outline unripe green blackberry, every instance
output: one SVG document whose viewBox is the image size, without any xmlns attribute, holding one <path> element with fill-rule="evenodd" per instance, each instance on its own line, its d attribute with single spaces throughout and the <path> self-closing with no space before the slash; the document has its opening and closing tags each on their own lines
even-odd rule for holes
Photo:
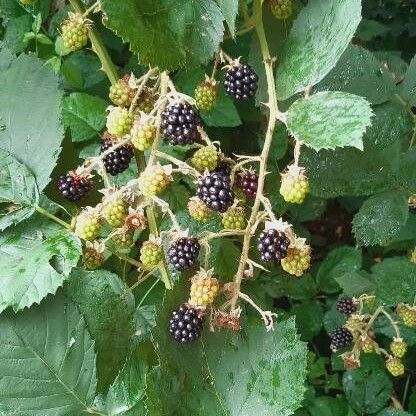
<svg viewBox="0 0 416 416">
<path fill-rule="evenodd" d="M 100 250 L 92 244 L 88 244 L 85 248 L 83 254 L 82 261 L 85 268 L 90 270 L 94 270 L 101 266 L 104 260 L 104 258 L 101 250 Z"/>
<path fill-rule="evenodd" d="M 150 124 L 136 124 L 131 131 L 131 143 L 137 150 L 144 151 L 149 148 L 150 148 L 156 136 L 157 129 L 154 125 Z"/>
<path fill-rule="evenodd" d="M 402 358 L 405 354 L 407 350 L 407 344 L 400 338 L 394 338 L 392 342 L 390 344 L 390 350 L 393 356 L 397 358 Z"/>
<path fill-rule="evenodd" d="M 117 138 L 121 138 L 130 132 L 133 124 L 133 116 L 127 109 L 119 107 L 110 106 L 108 109 L 109 112 L 107 116 L 107 120 L 106 124 L 108 133 Z"/>
<path fill-rule="evenodd" d="M 88 35 L 89 29 L 91 22 L 78 13 L 68 13 L 68 18 L 62 23 L 61 28 L 61 33 L 64 46 L 67 50 L 71 51 L 75 51 L 81 49 L 87 45 L 88 41 Z"/>
<path fill-rule="evenodd" d="M 140 251 L 140 261 L 146 268 L 150 269 L 156 267 L 161 261 L 163 257 L 163 253 L 162 248 L 158 243 L 151 241 L 147 241 L 142 244 Z"/>
<path fill-rule="evenodd" d="M 410 211 L 412 212 L 416 212 L 416 194 L 411 194 L 408 198 L 408 206 Z"/>
<path fill-rule="evenodd" d="M 143 195 L 148 197 L 157 195 L 164 191 L 164 190 L 169 184 L 171 180 L 171 177 L 163 167 L 159 165 L 153 165 L 146 169 L 141 175 L 139 181 L 139 186 L 141 191 Z"/>
<path fill-rule="evenodd" d="M 112 102 L 117 106 L 123 107 L 127 107 L 131 104 L 137 90 L 137 89 L 130 87 L 129 82 L 129 75 L 127 75 L 122 78 L 118 80 L 116 84 L 112 85 L 109 90 L 109 97 Z"/>
<path fill-rule="evenodd" d="M 288 273 L 297 277 L 301 277 L 304 273 L 310 266 L 311 258 L 311 251 L 310 246 L 306 245 L 302 247 L 289 247 L 286 257 L 282 258 L 281 263 L 282 268 Z"/>
<path fill-rule="evenodd" d="M 403 375 L 405 370 L 404 366 L 400 359 L 395 357 L 392 357 L 386 361 L 386 367 L 389 372 L 395 377 L 397 377 Z"/>
<path fill-rule="evenodd" d="M 309 183 L 304 173 L 304 169 L 293 165 L 289 166 L 287 172 L 282 175 L 282 180 L 280 189 L 280 193 L 283 197 L 286 202 L 301 204 L 304 200 L 306 196 L 309 192 Z"/>
<path fill-rule="evenodd" d="M 416 308 L 405 304 L 399 304 L 396 309 L 396 313 L 400 316 L 404 324 L 405 325 L 409 327 L 415 327 L 416 325 Z"/>
<path fill-rule="evenodd" d="M 104 206 L 103 213 L 104 217 L 110 226 L 114 228 L 118 228 L 122 226 L 128 211 L 128 206 L 122 198 L 118 198 L 108 203 Z"/>
<path fill-rule="evenodd" d="M 147 114 L 151 113 L 154 108 L 155 104 L 155 98 L 153 94 L 148 88 L 144 88 L 139 97 L 135 111 L 136 113 L 143 112 Z"/>
<path fill-rule="evenodd" d="M 213 171 L 217 167 L 219 156 L 215 146 L 209 145 L 197 150 L 194 154 L 191 160 L 192 164 L 198 171 L 202 172 L 206 169 L 209 171 Z"/>
<path fill-rule="evenodd" d="M 76 218 L 75 227 L 75 234 L 79 237 L 85 240 L 90 241 L 96 239 L 99 235 L 101 228 L 101 219 L 91 210 L 85 210 Z"/>
<path fill-rule="evenodd" d="M 207 79 L 206 81 L 200 83 L 196 88 L 194 94 L 197 108 L 201 111 L 207 112 L 213 109 L 215 105 L 216 100 L 217 96 L 217 85 L 216 81 L 211 79 Z"/>
<path fill-rule="evenodd" d="M 370 353 L 374 352 L 375 348 L 374 341 L 368 336 L 361 336 L 359 345 L 362 352 L 365 353 Z"/>
<path fill-rule="evenodd" d="M 216 278 L 211 276 L 210 272 L 201 271 L 192 278 L 192 282 L 190 292 L 190 296 L 189 305 L 199 307 L 205 307 L 212 304 L 219 291 L 219 283 Z"/>
<path fill-rule="evenodd" d="M 244 230 L 246 226 L 246 222 L 244 212 L 244 208 L 240 207 L 230 207 L 225 213 L 221 214 L 221 218 L 222 224 L 224 229 L 237 230 Z"/>
<path fill-rule="evenodd" d="M 117 250 L 126 250 L 130 248 L 133 244 L 134 243 L 133 238 L 134 233 L 132 231 L 128 231 L 121 229 L 117 232 L 111 237 L 111 240 Z"/>
<path fill-rule="evenodd" d="M 197 221 L 203 223 L 207 223 L 210 219 L 212 215 L 212 211 L 197 197 L 191 197 L 187 205 L 190 216 Z"/>
<path fill-rule="evenodd" d="M 277 19 L 282 20 L 287 19 L 293 14 L 292 0 L 270 0 L 270 6 L 271 12 Z"/>
</svg>

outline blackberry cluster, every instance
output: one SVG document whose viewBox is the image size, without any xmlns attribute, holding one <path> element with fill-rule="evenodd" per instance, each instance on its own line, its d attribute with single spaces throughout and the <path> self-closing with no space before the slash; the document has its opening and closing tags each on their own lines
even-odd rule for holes
<svg viewBox="0 0 416 416">
<path fill-rule="evenodd" d="M 176 270 L 181 271 L 193 266 L 197 259 L 200 249 L 200 245 L 197 239 L 192 237 L 183 237 L 176 240 L 169 246 L 168 253 L 169 258 L 170 262 Z"/>
<path fill-rule="evenodd" d="M 267 262 L 273 260 L 279 261 L 286 257 L 290 243 L 289 239 L 284 232 L 281 232 L 274 229 L 270 229 L 261 233 L 258 239 L 258 245 L 257 245 L 261 258 L 262 262 Z"/>
<path fill-rule="evenodd" d="M 256 196 L 258 183 L 258 175 L 256 172 L 252 171 L 247 171 L 241 179 L 240 186 L 240 187 L 246 196 L 246 197 L 250 198 L 254 198 Z"/>
<path fill-rule="evenodd" d="M 189 103 L 179 103 L 167 107 L 162 114 L 162 125 L 164 137 L 171 145 L 182 145 L 194 143 L 197 137 L 197 133 L 198 115 L 194 108 Z"/>
<path fill-rule="evenodd" d="M 178 342 L 183 344 L 188 343 L 196 340 L 200 337 L 202 329 L 203 319 L 198 313 L 197 309 L 190 308 L 186 305 L 182 305 L 179 309 L 172 312 L 168 327 L 168 330 L 171 336 Z"/>
<path fill-rule="evenodd" d="M 214 211 L 223 213 L 234 203 L 234 194 L 229 177 L 219 172 L 212 172 L 204 175 L 198 180 L 197 191 L 197 195 L 208 207 Z"/>
<path fill-rule="evenodd" d="M 88 177 L 76 174 L 74 171 L 69 171 L 59 177 L 57 186 L 60 194 L 65 198 L 71 201 L 77 201 L 83 198 L 88 193 L 91 188 L 91 182 Z"/>
<path fill-rule="evenodd" d="M 335 349 L 343 348 L 351 344 L 353 340 L 353 336 L 351 332 L 351 331 L 346 328 L 342 327 L 340 327 L 333 331 L 330 335 L 331 343 L 330 345 L 332 350 L 337 350 Z"/>
<path fill-rule="evenodd" d="M 341 313 L 345 315 L 351 315 L 352 313 L 356 312 L 356 306 L 352 298 L 346 297 L 342 297 L 337 301 L 336 306 L 337 310 Z"/>
<path fill-rule="evenodd" d="M 133 147 L 129 145 L 125 145 L 117 148 L 102 159 L 105 167 L 106 172 L 114 176 L 126 170 L 127 169 L 134 154 Z M 103 153 L 114 145 L 112 141 L 107 139 L 102 142 L 101 147 L 101 153 Z"/>
<path fill-rule="evenodd" d="M 226 72 L 225 77 L 224 84 L 227 94 L 233 97 L 238 100 L 246 100 L 254 96 L 256 92 L 257 88 L 257 82 L 258 78 L 256 74 L 252 68 L 248 65 L 238 64 L 239 65 L 234 65 Z"/>
</svg>

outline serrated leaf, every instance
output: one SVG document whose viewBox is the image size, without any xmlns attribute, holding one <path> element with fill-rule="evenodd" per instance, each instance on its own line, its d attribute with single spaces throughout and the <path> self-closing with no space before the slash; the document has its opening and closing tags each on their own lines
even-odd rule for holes
<svg viewBox="0 0 416 416">
<path fill-rule="evenodd" d="M 126 358 L 132 345 L 132 338 L 134 331 L 133 317 L 134 311 L 134 297 L 125 284 L 117 275 L 105 270 L 98 270 L 91 272 L 81 269 L 76 269 L 72 272 L 67 292 L 69 296 L 81 311 L 88 325 L 89 330 L 95 342 L 95 347 L 97 354 L 98 391 L 104 391 L 113 382 L 119 370 L 120 366 Z"/>
<path fill-rule="evenodd" d="M 162 69 L 172 69 L 182 66 L 185 62 L 190 61 L 205 63 L 212 57 L 222 39 L 224 27 L 222 13 L 215 0 L 182 0 L 178 13 L 178 3 L 173 0 L 127 0 L 122 3 L 116 3 L 111 0 L 102 0 L 102 8 L 107 17 L 106 25 L 125 40 L 130 42 L 130 46 L 133 51 L 138 53 L 141 64 L 148 64 L 152 66 L 158 66 Z"/>
<path fill-rule="evenodd" d="M 400 92 L 403 98 L 408 101 L 411 106 L 416 106 L 416 56 L 414 56 L 410 63 L 408 68 L 406 72 L 404 80 L 400 87 Z"/>
<path fill-rule="evenodd" d="M 58 85 L 58 79 L 49 68 L 44 66 L 42 61 L 35 57 L 22 54 L 17 58 L 11 55 L 7 49 L 1 49 L 0 56 L 0 102 L 8 104 L 0 106 L 0 147 L 8 151 L 18 160 L 24 164 L 35 176 L 39 191 L 43 190 L 48 183 L 50 175 L 55 165 L 59 154 L 63 133 L 63 129 L 60 122 L 60 106 L 62 93 Z"/>
<path fill-rule="evenodd" d="M 29 217 L 35 212 L 35 208 L 39 199 L 39 195 L 36 183 L 34 177 L 24 165 L 20 163 L 7 152 L 0 149 L 0 231 L 11 225 L 15 225 Z"/>
<path fill-rule="evenodd" d="M 8 307 L 12 307 L 16 311 L 40 302 L 46 295 L 55 293 L 68 277 L 73 267 L 77 264 L 81 251 L 81 242 L 73 233 L 59 226 L 34 216 L 31 220 L 22 223 L 15 227 L 10 228 L 0 234 L 0 312 Z"/>
<path fill-rule="evenodd" d="M 210 267 L 213 267 L 215 272 L 220 278 L 222 280 L 227 280 L 231 279 L 236 272 L 238 267 L 238 261 L 241 254 L 240 250 L 237 247 L 230 239 L 218 239 L 212 240 L 211 245 L 211 253 L 210 258 L 211 262 Z"/>
<path fill-rule="evenodd" d="M 403 410 L 393 408 L 389 407 L 390 408 L 387 408 L 378 413 L 377 412 L 377 416 L 412 416 L 412 414 L 407 412 Z"/>
<path fill-rule="evenodd" d="M 286 99 L 298 92 L 305 90 L 308 86 L 312 86 L 319 82 L 335 65 L 348 45 L 361 19 L 361 0 L 316 0 L 308 2 L 307 6 L 302 9 L 295 21 L 284 47 L 283 53 L 276 74 L 277 95 L 280 100 Z"/>
<path fill-rule="evenodd" d="M 405 225 L 408 218 L 408 207 L 406 194 L 401 191 L 391 191 L 375 195 L 364 202 L 360 209 L 355 215 L 352 224 L 352 228 L 357 244 L 361 246 L 382 245 L 388 244 L 391 239 L 397 235 L 403 225 Z"/>
<path fill-rule="evenodd" d="M 247 326 L 239 333 L 222 332 L 208 333 L 201 340 L 186 346 L 180 346 L 171 338 L 165 329 L 171 312 L 182 300 L 188 282 L 181 282 L 169 293 L 157 319 L 157 326 L 154 331 L 154 340 L 160 363 L 147 378 L 147 407 L 149 414 L 155 415 L 176 414 L 191 414 L 195 416 L 242 415 L 259 414 L 263 416 L 290 415 L 299 407 L 305 389 L 303 385 L 306 375 L 306 345 L 299 341 L 293 318 L 278 323 L 274 332 L 266 332 L 263 326 Z"/>
<path fill-rule="evenodd" d="M 379 316 L 375 322 L 373 327 L 375 334 L 381 334 L 391 339 L 393 339 L 396 335 L 395 330 L 392 326 L 390 321 L 388 320 L 386 316 Z M 416 345 L 416 333 L 415 329 L 404 325 L 403 321 L 396 314 L 393 317 L 400 332 L 401 337 L 406 341 L 406 343 L 409 347 Z"/>
<path fill-rule="evenodd" d="M 416 280 L 416 264 L 412 263 L 405 257 L 394 257 L 396 258 L 385 259 L 380 263 L 373 266 L 371 276 L 376 286 L 376 298 L 387 306 L 394 306 L 401 302 L 406 303 L 413 304 L 415 294 Z"/>
<path fill-rule="evenodd" d="M 301 339 L 305 341 L 310 341 L 314 336 L 318 334 L 322 326 L 323 316 L 323 312 L 321 306 L 319 302 L 315 300 L 307 300 L 296 304 L 292 307 L 291 312 L 295 313 L 296 321 L 296 326 L 299 331 L 301 335 Z"/>
<path fill-rule="evenodd" d="M 142 305 L 135 310 L 134 316 L 136 331 L 135 329 L 135 334 L 139 339 L 141 341 L 148 338 L 151 330 L 156 324 L 155 316 L 156 312 L 155 305 Z"/>
<path fill-rule="evenodd" d="M 334 279 L 337 280 L 336 281 L 343 290 L 346 295 L 351 297 L 360 295 L 364 293 L 373 293 L 375 287 L 371 280 L 364 276 L 364 272 L 351 271 L 347 271 Z"/>
<path fill-rule="evenodd" d="M 232 36 L 234 36 L 235 30 L 235 22 L 238 12 L 238 0 L 216 0 L 217 3 L 220 8 L 225 20 L 226 20 L 229 29 Z"/>
<path fill-rule="evenodd" d="M 369 103 L 363 98 L 352 94 L 340 92 L 319 92 L 310 97 L 297 100 L 289 109 L 287 113 L 287 125 L 291 133 L 303 144 L 316 150 L 325 149 L 334 149 L 337 147 L 351 146 L 363 150 L 363 146 L 362 137 L 367 127 L 371 125 L 371 118 L 373 114 Z"/>
<path fill-rule="evenodd" d="M 105 126 L 105 111 L 107 104 L 104 100 L 98 97 L 83 93 L 75 92 L 63 98 L 62 117 L 65 127 L 70 129 L 72 140 L 76 142 L 88 140 L 96 137 Z"/>
<path fill-rule="evenodd" d="M 0 396 L 1 408 L 6 415 L 27 416 L 63 416 L 90 413 L 90 406 L 94 398 L 96 384 L 94 344 L 88 333 L 85 322 L 75 306 L 60 293 L 54 297 L 48 297 L 40 305 L 14 315 L 10 310 L 0 316 L 0 344 L 1 348 L 0 369 L 2 376 L 0 380 Z"/>
</svg>

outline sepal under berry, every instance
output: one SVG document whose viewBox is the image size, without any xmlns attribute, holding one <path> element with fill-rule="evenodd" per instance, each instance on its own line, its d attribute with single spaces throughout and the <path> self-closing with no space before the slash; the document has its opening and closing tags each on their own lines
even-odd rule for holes
<svg viewBox="0 0 416 416">
<path fill-rule="evenodd" d="M 170 175 L 171 170 L 171 166 L 167 165 L 163 166 L 157 164 L 149 167 L 140 175 L 139 182 L 139 187 L 141 191 L 144 196 L 149 197 L 157 195 L 163 192 L 170 183 L 172 179 Z"/>
<path fill-rule="evenodd" d="M 246 226 L 246 221 L 244 213 L 244 208 L 240 207 L 230 207 L 226 212 L 221 215 L 221 221 L 224 229 L 237 230 L 244 230 Z"/>
<path fill-rule="evenodd" d="M 197 108 L 201 111 L 207 112 L 213 109 L 215 105 L 217 97 L 217 84 L 215 80 L 209 78 L 201 83 L 196 87 L 194 94 L 195 99 Z"/>
<path fill-rule="evenodd" d="M 210 171 L 214 170 L 217 166 L 219 157 L 217 150 L 214 145 L 208 145 L 197 150 L 194 154 L 191 160 L 192 164 L 198 171 L 202 172 L 206 170 Z"/>
<path fill-rule="evenodd" d="M 108 112 L 107 116 L 106 125 L 108 133 L 117 138 L 121 138 L 130 132 L 133 124 L 133 115 L 126 108 L 110 106 L 107 110 Z"/>
<path fill-rule="evenodd" d="M 190 216 L 197 221 L 203 223 L 207 223 L 210 219 L 212 215 L 212 212 L 205 203 L 204 203 L 197 197 L 192 197 L 188 202 L 187 206 Z"/>
<path fill-rule="evenodd" d="M 140 151 L 144 151 L 150 148 L 155 139 L 157 131 L 156 127 L 152 124 L 148 123 L 144 124 L 138 123 L 133 126 L 131 133 L 131 143 L 136 149 Z"/>
<path fill-rule="evenodd" d="M 287 253 L 285 257 L 281 259 L 281 265 L 283 269 L 288 273 L 297 277 L 301 277 L 310 266 L 311 258 L 311 249 L 309 245 L 303 244 L 299 244 L 297 245 L 289 246 Z"/>
<path fill-rule="evenodd" d="M 106 203 L 103 209 L 103 213 L 104 217 L 110 226 L 114 228 L 118 228 L 122 226 L 126 217 L 128 210 L 128 206 L 126 202 L 121 198 L 117 198 L 107 203 Z"/>
<path fill-rule="evenodd" d="M 270 7 L 271 13 L 277 18 L 275 19 L 283 20 L 287 19 L 292 15 L 293 11 L 293 6 L 292 4 L 293 0 L 270 0 L 269 5 L 270 3 Z"/>
<path fill-rule="evenodd" d="M 88 35 L 89 29 L 91 25 L 91 21 L 85 18 L 79 13 L 68 13 L 68 18 L 62 23 L 61 28 L 61 33 L 64 46 L 68 51 L 75 51 L 81 49 L 87 45 L 89 36 Z"/>
<path fill-rule="evenodd" d="M 192 282 L 190 292 L 190 296 L 189 305 L 197 307 L 205 307 L 212 304 L 218 293 L 219 289 L 219 283 L 217 279 L 212 276 L 212 271 L 202 270 L 192 278 Z"/>
<path fill-rule="evenodd" d="M 196 340 L 200 337 L 203 326 L 203 316 L 201 311 L 185 304 L 172 312 L 170 320 L 169 319 L 168 330 L 169 334 L 179 343 L 184 344 L 192 342 Z"/>
<path fill-rule="evenodd" d="M 156 267 L 160 263 L 163 258 L 163 252 L 161 244 L 155 241 L 150 240 L 143 243 L 140 249 L 140 261 L 146 268 L 150 269 Z"/>
<path fill-rule="evenodd" d="M 301 204 L 309 192 L 309 183 L 303 168 L 291 164 L 283 175 L 280 188 L 280 193 L 283 197 L 286 202 Z"/>
<path fill-rule="evenodd" d="M 400 338 L 394 338 L 392 342 L 390 344 L 390 350 L 393 356 L 397 358 L 402 358 L 405 354 L 407 350 L 407 344 Z"/>
<path fill-rule="evenodd" d="M 109 95 L 110 100 L 117 106 L 122 107 L 127 107 L 131 104 L 137 90 L 129 85 L 129 80 L 130 76 L 127 75 L 122 78 L 118 80 L 116 84 L 110 86 Z"/>
<path fill-rule="evenodd" d="M 99 235 L 101 228 L 102 221 L 100 217 L 91 209 L 87 208 L 76 217 L 75 224 L 75 234 L 79 237 L 85 240 L 90 241 L 95 240 Z"/>
<path fill-rule="evenodd" d="M 404 365 L 400 359 L 395 357 L 391 357 L 393 358 L 389 358 L 386 362 L 386 367 L 389 372 L 395 377 L 397 377 L 403 375 L 405 371 Z"/>
</svg>

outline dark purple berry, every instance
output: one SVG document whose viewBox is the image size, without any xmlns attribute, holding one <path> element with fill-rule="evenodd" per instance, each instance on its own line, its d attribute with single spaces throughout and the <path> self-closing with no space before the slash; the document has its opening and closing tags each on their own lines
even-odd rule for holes
<svg viewBox="0 0 416 416">
<path fill-rule="evenodd" d="M 181 271 L 193 266 L 197 259 L 200 249 L 200 245 L 197 239 L 192 237 L 183 237 L 174 241 L 169 247 L 168 251 L 168 255 L 170 262 L 176 270 Z"/>
<path fill-rule="evenodd" d="M 74 171 L 69 171 L 59 177 L 57 186 L 60 194 L 65 198 L 71 201 L 77 201 L 83 198 L 88 193 L 91 188 L 91 183 L 90 179 L 86 176 L 76 174 Z"/>
<path fill-rule="evenodd" d="M 346 347 L 351 344 L 353 340 L 353 336 L 351 332 L 347 328 L 341 327 L 335 330 L 330 334 L 331 342 L 330 346 L 332 350 L 337 350 L 337 349 Z"/>
<path fill-rule="evenodd" d="M 290 241 L 284 232 L 281 232 L 274 229 L 270 229 L 262 232 L 259 237 L 257 246 L 262 260 L 264 262 L 273 261 L 271 260 L 279 261 L 287 255 L 289 244 L 290 246 Z"/>
<path fill-rule="evenodd" d="M 256 172 L 252 171 L 247 171 L 241 179 L 240 186 L 245 195 L 249 198 L 253 198 L 256 196 L 258 183 L 258 175 Z"/>
<path fill-rule="evenodd" d="M 172 312 L 168 327 L 168 330 L 171 336 L 178 342 L 183 344 L 192 342 L 198 339 L 201 334 L 203 321 L 203 317 L 199 315 L 197 310 L 186 305 L 182 305 L 179 309 Z"/>
<path fill-rule="evenodd" d="M 127 144 L 119 147 L 112 151 L 103 158 L 103 162 L 105 167 L 106 172 L 114 176 L 126 170 L 128 167 L 132 158 L 134 155 L 134 151 L 132 146 Z M 115 142 L 107 139 L 102 142 L 101 147 L 101 153 L 105 152 L 105 151 L 114 146 Z"/>
<path fill-rule="evenodd" d="M 256 92 L 257 88 L 257 82 L 258 78 L 256 74 L 252 68 L 248 65 L 242 64 L 238 64 L 233 66 L 226 72 L 225 77 L 224 84 L 227 94 L 233 97 L 238 100 L 246 100 L 254 96 Z"/>
<path fill-rule="evenodd" d="M 356 306 L 352 298 L 346 297 L 342 297 L 337 301 L 336 306 L 337 310 L 341 313 L 346 315 L 350 315 L 355 312 L 356 312 Z"/>
</svg>

